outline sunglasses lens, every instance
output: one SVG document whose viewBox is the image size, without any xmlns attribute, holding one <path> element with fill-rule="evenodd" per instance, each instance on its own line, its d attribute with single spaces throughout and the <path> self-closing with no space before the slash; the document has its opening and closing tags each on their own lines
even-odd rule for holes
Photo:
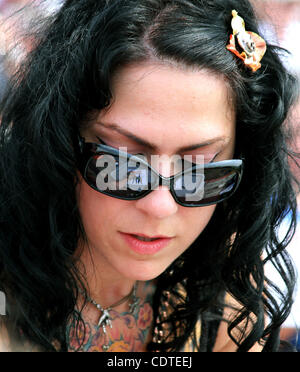
<svg viewBox="0 0 300 372">
<path fill-rule="evenodd" d="M 217 168 L 210 168 L 202 170 L 202 174 L 200 173 L 191 177 L 190 175 L 184 175 L 174 184 L 175 194 L 179 203 L 186 206 L 197 206 L 215 204 L 228 198 L 233 194 L 237 187 L 240 178 L 237 170 L 232 168 L 221 167 Z M 184 180 L 184 176 L 188 176 L 192 182 L 187 182 Z M 181 189 L 176 187 L 180 184 L 182 185 Z"/>
<path fill-rule="evenodd" d="M 126 199 L 136 199 L 146 194 L 158 181 L 149 170 L 147 165 L 142 162 L 139 162 L 137 158 L 132 159 L 108 154 L 97 154 L 89 159 L 85 169 L 85 179 L 89 185 L 96 190 L 115 197 Z"/>
</svg>

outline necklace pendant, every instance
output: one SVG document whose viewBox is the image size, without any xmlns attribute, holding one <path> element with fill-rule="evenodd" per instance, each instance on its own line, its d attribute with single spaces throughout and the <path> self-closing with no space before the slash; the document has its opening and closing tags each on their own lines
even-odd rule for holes
<svg viewBox="0 0 300 372">
<path fill-rule="evenodd" d="M 111 318 L 107 318 L 105 321 L 105 324 L 102 325 L 103 329 L 105 328 L 105 334 L 106 332 L 106 327 L 108 327 L 109 326 L 112 330 L 112 325 Z"/>
<path fill-rule="evenodd" d="M 106 333 L 106 330 L 105 325 L 110 325 L 108 326 L 112 327 L 111 320 L 111 318 L 108 310 L 103 310 L 103 313 L 99 320 L 98 325 L 98 327 L 102 326 L 103 328 L 104 333 Z"/>
</svg>

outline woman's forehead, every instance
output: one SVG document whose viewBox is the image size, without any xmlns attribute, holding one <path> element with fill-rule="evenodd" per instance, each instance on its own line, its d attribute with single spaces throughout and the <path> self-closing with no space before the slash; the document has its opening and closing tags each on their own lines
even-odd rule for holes
<svg viewBox="0 0 300 372">
<path fill-rule="evenodd" d="M 173 137 L 180 135 L 183 142 L 187 138 L 197 135 L 199 140 L 208 141 L 216 137 L 229 136 L 235 124 L 235 115 L 230 92 L 226 80 L 222 77 L 204 70 L 196 71 L 186 71 L 170 66 L 155 64 L 132 65 L 120 70 L 113 80 L 112 89 L 113 98 L 110 106 L 99 113 L 96 121 L 106 126 L 117 127 L 132 132 L 138 135 L 159 136 L 165 140 L 171 141 Z"/>
</svg>

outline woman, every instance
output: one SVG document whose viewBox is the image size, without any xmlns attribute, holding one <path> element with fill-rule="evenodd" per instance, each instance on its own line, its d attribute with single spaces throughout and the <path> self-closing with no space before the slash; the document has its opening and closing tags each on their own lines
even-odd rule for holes
<svg viewBox="0 0 300 372">
<path fill-rule="evenodd" d="M 32 347 L 37 350 L 64 351 L 277 351 L 279 328 L 290 311 L 295 273 L 284 249 L 294 232 L 296 221 L 295 191 L 289 169 L 286 120 L 294 98 L 295 80 L 282 66 L 275 46 L 266 46 L 258 34 L 254 13 L 248 1 L 142 0 L 69 0 L 36 36 L 36 46 L 14 79 L 2 105 L 1 146 L 1 244 L 1 290 L 6 294 L 7 312 L 3 318 L 2 339 L 13 349 Z M 272 298 L 276 287 L 264 276 L 264 263 L 274 262 L 288 289 L 282 296 L 282 304 Z M 277 239 L 276 229 L 288 209 L 293 215 L 288 234 L 282 242 Z"/>
</svg>

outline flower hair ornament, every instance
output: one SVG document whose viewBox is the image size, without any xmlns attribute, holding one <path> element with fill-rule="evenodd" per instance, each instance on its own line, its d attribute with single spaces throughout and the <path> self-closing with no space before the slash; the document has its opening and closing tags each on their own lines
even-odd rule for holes
<svg viewBox="0 0 300 372">
<path fill-rule="evenodd" d="M 265 54 L 267 48 L 265 40 L 254 32 L 246 31 L 244 19 L 239 16 L 237 11 L 233 9 L 232 14 L 233 18 L 231 24 L 234 33 L 230 35 L 230 43 L 225 47 L 230 51 L 236 55 L 239 58 L 244 61 L 245 66 L 249 67 L 254 72 L 258 70 L 261 66 L 260 62 Z M 237 40 L 239 49 L 237 49 L 236 40 Z"/>
</svg>

